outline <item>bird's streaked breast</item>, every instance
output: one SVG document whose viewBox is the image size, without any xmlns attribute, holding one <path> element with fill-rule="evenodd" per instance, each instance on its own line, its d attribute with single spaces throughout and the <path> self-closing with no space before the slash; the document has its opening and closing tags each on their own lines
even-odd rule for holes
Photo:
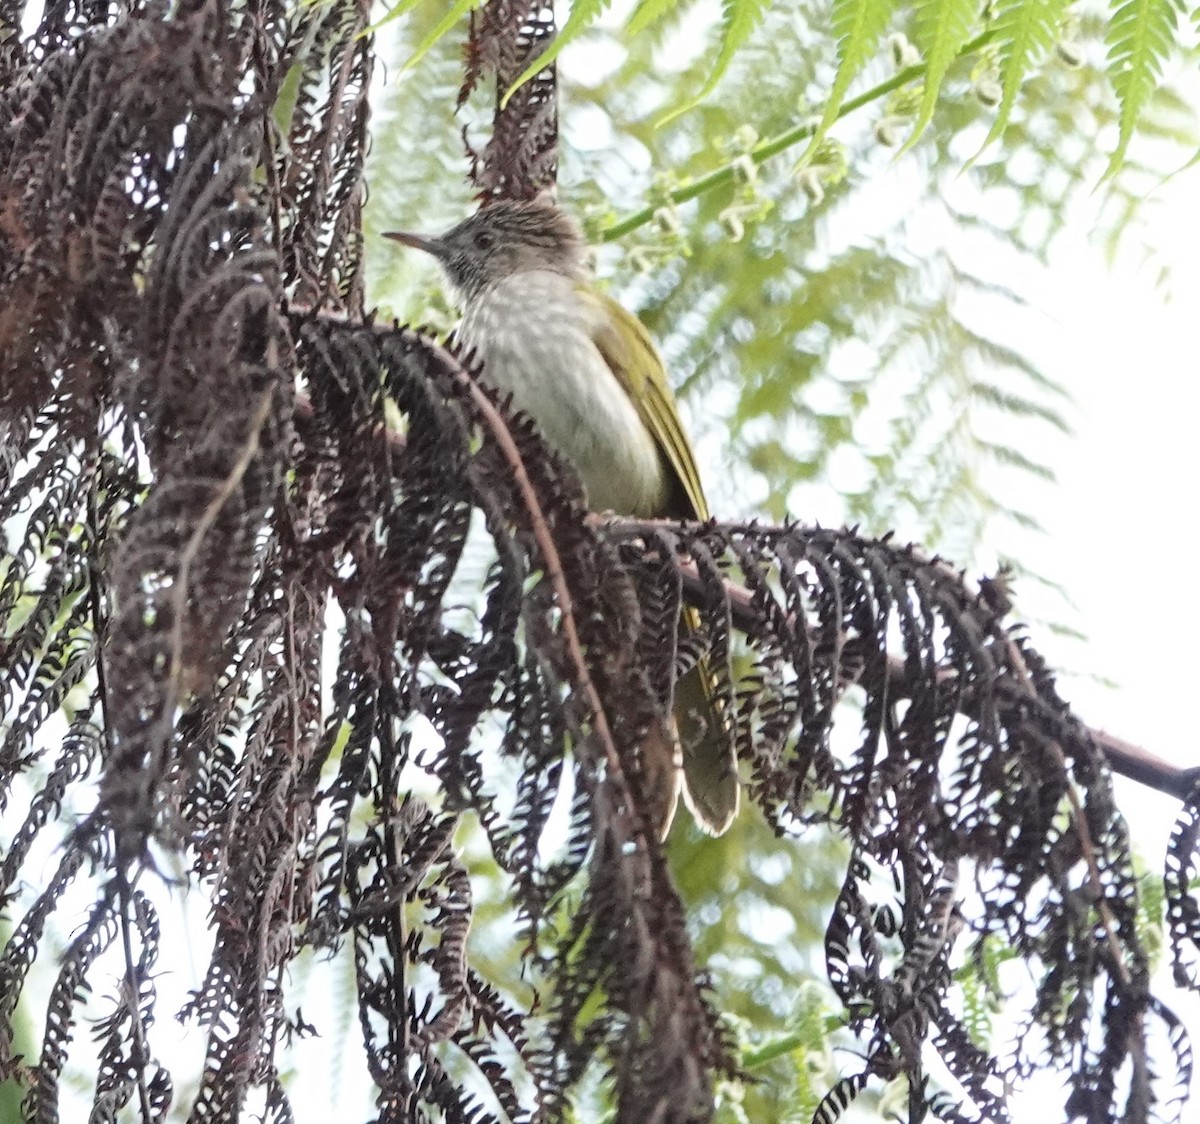
<svg viewBox="0 0 1200 1124">
<path fill-rule="evenodd" d="M 532 416 L 546 439 L 575 466 L 586 489 L 593 510 L 647 517 L 663 514 L 667 502 L 668 478 L 656 441 L 643 424 L 633 403 L 593 342 L 593 318 L 603 311 L 580 299 L 570 279 L 551 272 L 517 273 L 492 286 L 466 308 L 460 331 L 462 342 L 483 360 L 485 378 L 497 388 L 512 395 L 516 407 Z"/>
</svg>

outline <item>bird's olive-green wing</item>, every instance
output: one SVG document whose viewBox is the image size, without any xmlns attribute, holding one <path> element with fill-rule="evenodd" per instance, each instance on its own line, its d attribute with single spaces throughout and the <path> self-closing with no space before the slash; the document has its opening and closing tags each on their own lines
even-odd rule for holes
<svg viewBox="0 0 1200 1124">
<path fill-rule="evenodd" d="M 601 315 L 597 316 L 593 339 L 609 367 L 627 389 L 643 422 L 654 437 L 682 487 L 691 511 L 668 514 L 705 520 L 710 516 L 691 445 L 682 428 L 675 398 L 668 382 L 664 363 L 645 326 L 630 312 L 606 295 L 589 289 L 581 289 L 581 296 L 596 303 Z"/>
<path fill-rule="evenodd" d="M 690 510 L 663 512 L 672 516 L 708 519 L 709 513 L 691 446 L 681 426 L 676 403 L 665 373 L 665 366 L 647 330 L 636 317 L 608 297 L 583 288 L 580 295 L 594 303 L 598 312 L 592 338 L 610 368 L 630 395 L 644 424 L 654 437 L 677 478 Z M 731 727 L 715 694 L 715 680 L 707 656 L 676 683 L 674 712 L 683 753 L 683 795 L 699 827 L 718 836 L 730 826 L 739 806 L 738 772 Z M 701 626 L 697 609 L 686 608 L 682 617 L 689 630 Z"/>
</svg>

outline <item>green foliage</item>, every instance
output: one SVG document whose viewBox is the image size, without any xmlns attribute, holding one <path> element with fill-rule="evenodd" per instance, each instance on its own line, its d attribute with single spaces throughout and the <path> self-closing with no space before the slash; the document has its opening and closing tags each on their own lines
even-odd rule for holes
<svg viewBox="0 0 1200 1124">
<path fill-rule="evenodd" d="M 471 197 L 466 181 L 461 136 L 450 118 L 462 77 L 461 44 L 452 36 L 442 36 L 418 67 L 403 73 L 381 91 L 375 108 L 371 158 L 370 197 L 363 217 L 369 293 L 384 295 L 391 306 L 404 309 L 408 318 L 448 330 L 454 319 L 441 289 L 432 284 L 436 267 L 415 254 L 405 254 L 381 238 L 385 229 L 441 230 L 462 218 Z M 426 4 L 386 31 L 397 36 L 390 52 L 402 63 L 427 36 L 438 17 L 437 6 Z M 408 120 L 445 122 L 444 127 L 404 128 L 396 124 Z M 474 105 L 464 108 L 468 126 L 475 120 Z"/>
<path fill-rule="evenodd" d="M 1161 871 L 1146 869 L 1138 871 L 1138 901 L 1137 926 L 1139 939 L 1147 950 L 1152 968 L 1156 968 L 1161 960 L 1164 946 L 1164 924 L 1166 893 Z"/>
<path fill-rule="evenodd" d="M 923 93 L 911 135 L 905 145 L 905 151 L 914 145 L 932 118 L 947 73 L 968 39 L 977 13 L 977 0 L 921 0 L 916 6 L 914 36 L 926 59 Z"/>
<path fill-rule="evenodd" d="M 1066 25 L 1067 0 L 998 0 L 994 10 L 984 9 L 987 28 L 973 39 L 969 38 L 980 15 L 977 0 L 918 0 L 906 7 L 894 0 L 834 0 L 827 14 L 836 47 L 836 69 L 829 89 L 820 99 L 820 118 L 791 141 L 810 139 L 799 163 L 809 163 L 846 105 L 850 86 L 876 56 L 879 42 L 888 26 L 911 16 L 913 38 L 923 54 L 923 64 L 903 66 L 905 81 L 920 80 L 916 109 L 905 149 L 913 147 L 926 130 L 936 110 L 958 96 L 949 80 L 955 60 L 987 48 L 998 56 L 999 101 L 984 146 L 997 140 L 1008 126 L 1019 97 L 1037 77 L 1037 68 Z M 1176 46 L 1175 0 L 1116 0 L 1104 34 L 1109 47 L 1107 73 L 1120 106 L 1118 142 L 1104 175 L 1111 177 L 1125 160 L 1131 142 L 1159 86 L 1164 61 Z M 711 32 L 715 40 L 715 59 L 691 70 L 691 84 L 678 88 L 654 123 L 659 128 L 694 110 L 714 93 L 753 39 L 771 6 L 764 0 L 723 0 L 721 17 Z M 522 72 L 504 98 L 558 58 L 564 49 L 601 29 L 612 0 L 573 0 L 562 28 L 549 47 Z M 623 25 L 628 46 L 641 37 L 651 40 L 693 12 L 692 0 L 640 0 Z M 483 0 L 454 0 L 413 43 L 403 65 L 411 68 L 452 32 Z M 422 8 L 422 0 L 401 0 L 376 26 L 376 30 Z M 688 27 L 703 32 L 693 21 Z"/>
<path fill-rule="evenodd" d="M 801 158 L 800 164 L 808 163 L 838 117 L 851 84 L 875 54 L 879 39 L 892 17 L 895 5 L 889 0 L 834 0 L 831 17 L 833 30 L 838 42 L 838 69 L 832 86 L 825 100 L 822 116 L 809 145 Z"/>
<path fill-rule="evenodd" d="M 980 150 L 1000 137 L 1008 124 L 1023 81 L 1034 65 L 1040 61 L 1052 46 L 1062 26 L 1067 0 L 1002 0 L 998 7 L 994 23 L 999 59 L 999 79 L 1002 92 L 993 123 Z"/>
<path fill-rule="evenodd" d="M 814 982 L 801 986 L 792 999 L 793 1007 L 783 1031 L 764 1036 L 749 1021 L 733 1018 L 727 1020 L 740 1045 L 740 1061 L 749 1081 L 724 1080 L 717 1088 L 717 1124 L 752 1124 L 764 1120 L 810 1122 L 825 1092 L 835 1079 L 830 1039 L 834 1026 L 828 1014 L 832 996 Z"/>
<path fill-rule="evenodd" d="M 639 0 L 637 7 L 630 17 L 626 27 L 628 34 L 635 35 L 647 30 L 665 16 L 678 8 L 677 0 Z"/>
<path fill-rule="evenodd" d="M 657 124 L 662 125 L 693 108 L 714 90 L 739 50 L 762 20 L 768 0 L 723 0 L 718 53 L 710 72 L 699 91 L 664 115 Z M 555 60 L 565 47 L 578 39 L 591 28 L 610 6 L 612 0 L 574 0 L 566 22 L 551 46 L 529 65 L 506 94 L 505 99 L 517 88 Z M 647 30 L 666 16 L 684 5 L 667 3 L 662 0 L 643 0 L 629 19 L 628 30 L 630 34 Z"/>
<path fill-rule="evenodd" d="M 1139 119 L 1158 85 L 1164 61 L 1174 46 L 1176 27 L 1174 0 L 1117 0 L 1106 35 L 1108 46 L 1108 71 L 1120 104 L 1118 144 L 1110 159 L 1106 175 L 1111 176 L 1121 166 Z"/>
<path fill-rule="evenodd" d="M 740 1060 L 751 1081 L 723 1083 L 720 1089 L 720 1124 L 811 1119 L 812 1110 L 836 1078 L 830 1036 L 839 1022 L 831 1013 L 836 1006 L 830 989 L 813 981 L 822 974 L 821 945 L 827 904 L 837 892 L 836 872 L 847 856 L 843 840 L 816 830 L 803 840 L 775 838 L 759 815 L 749 812 L 738 817 L 727 835 L 713 841 L 682 823 L 669 840 L 673 875 L 687 903 L 698 960 L 719 980 L 724 1017 L 739 1047 Z"/>
<path fill-rule="evenodd" d="M 981 1049 L 991 1049 L 995 1021 L 1002 1009 L 1007 993 L 1001 982 L 1001 974 L 1006 964 L 1017 959 L 1017 953 L 997 935 L 990 934 L 975 942 L 971 956 L 955 973 L 955 981 L 959 986 L 963 1004 L 962 1021 L 973 1043 Z"/>
<path fill-rule="evenodd" d="M 657 122 L 661 127 L 690 110 L 711 94 L 728 69 L 736 53 L 744 44 L 761 21 L 767 0 L 724 0 L 719 49 L 717 58 L 710 73 L 698 93 L 663 115 Z"/>
</svg>

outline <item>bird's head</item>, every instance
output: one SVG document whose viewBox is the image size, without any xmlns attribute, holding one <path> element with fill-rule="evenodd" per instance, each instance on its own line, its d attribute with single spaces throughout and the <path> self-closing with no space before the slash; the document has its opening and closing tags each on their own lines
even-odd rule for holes
<svg viewBox="0 0 1200 1124">
<path fill-rule="evenodd" d="M 486 206 L 439 237 L 403 232 L 387 232 L 386 237 L 434 255 L 465 305 L 499 281 L 520 272 L 549 271 L 580 279 L 585 276 L 585 242 L 578 224 L 547 197 L 540 196 L 531 200 L 501 200 Z"/>
</svg>

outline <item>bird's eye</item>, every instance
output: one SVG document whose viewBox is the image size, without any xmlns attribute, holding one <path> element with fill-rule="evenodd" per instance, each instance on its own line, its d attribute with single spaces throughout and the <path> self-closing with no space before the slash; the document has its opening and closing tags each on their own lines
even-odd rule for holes
<svg viewBox="0 0 1200 1124">
<path fill-rule="evenodd" d="M 475 244 L 478 249 L 486 251 L 492 247 L 494 243 L 494 237 L 491 232 L 484 230 L 478 232 L 475 236 Z"/>
</svg>

